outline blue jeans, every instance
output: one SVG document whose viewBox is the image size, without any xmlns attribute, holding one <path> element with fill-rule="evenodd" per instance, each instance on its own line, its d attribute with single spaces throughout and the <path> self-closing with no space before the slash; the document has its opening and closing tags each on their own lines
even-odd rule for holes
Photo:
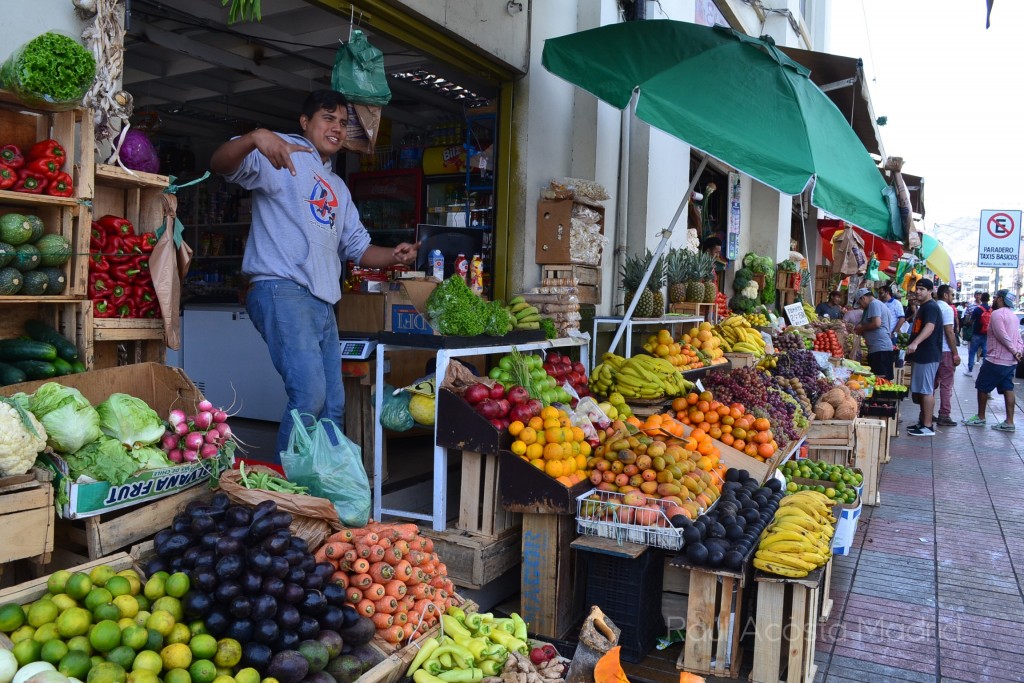
<svg viewBox="0 0 1024 683">
<path fill-rule="evenodd" d="M 968 372 L 972 372 L 974 367 L 977 352 L 980 348 L 982 360 L 987 352 L 987 334 L 975 333 L 971 338 L 969 346 L 968 361 Z"/>
<path fill-rule="evenodd" d="M 288 401 L 280 426 L 277 441 L 277 453 L 286 450 L 293 423 L 291 410 L 333 420 L 340 428 L 344 425 L 345 394 L 342 380 L 340 344 L 334 306 L 314 297 L 305 286 L 286 280 L 263 280 L 251 284 L 247 295 L 246 308 L 255 326 L 267 343 L 273 364 L 284 380 Z"/>
</svg>

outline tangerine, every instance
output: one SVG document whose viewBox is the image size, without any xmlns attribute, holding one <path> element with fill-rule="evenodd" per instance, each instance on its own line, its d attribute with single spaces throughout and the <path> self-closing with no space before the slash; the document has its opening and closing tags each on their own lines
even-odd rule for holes
<svg viewBox="0 0 1024 683">
<path fill-rule="evenodd" d="M 517 420 L 510 423 L 508 430 L 511 436 L 516 437 L 522 432 L 525 427 L 524 422 Z"/>
</svg>

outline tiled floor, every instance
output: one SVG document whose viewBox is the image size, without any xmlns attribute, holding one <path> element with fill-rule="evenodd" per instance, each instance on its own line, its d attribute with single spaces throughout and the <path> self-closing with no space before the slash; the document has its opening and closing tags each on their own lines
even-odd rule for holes
<svg viewBox="0 0 1024 683">
<path fill-rule="evenodd" d="M 1024 503 L 1024 458 L 1015 435 L 961 426 L 940 429 L 934 438 L 908 437 L 905 428 L 917 420 L 918 410 L 908 401 L 904 401 L 902 437 L 892 440 L 892 460 L 881 472 L 881 507 L 864 509 L 852 554 L 835 559 L 832 592 L 835 603 L 830 620 L 820 628 L 817 646 L 818 681 L 841 683 L 860 681 L 1024 681 Z M 958 370 L 954 384 L 953 419 L 962 420 L 977 412 L 973 381 Z M 1004 419 L 1003 400 L 996 395 L 989 403 L 988 425 Z"/>
</svg>

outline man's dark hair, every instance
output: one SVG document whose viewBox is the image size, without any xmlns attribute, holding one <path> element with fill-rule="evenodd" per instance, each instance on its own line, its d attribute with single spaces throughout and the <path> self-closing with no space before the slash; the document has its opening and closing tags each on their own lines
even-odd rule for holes
<svg viewBox="0 0 1024 683">
<path fill-rule="evenodd" d="M 715 237 L 709 237 L 704 240 L 701 245 L 701 250 L 706 251 L 715 247 L 722 247 L 722 242 L 719 238 Z"/>
<path fill-rule="evenodd" d="M 311 119 L 319 110 L 333 111 L 340 107 L 347 107 L 347 101 L 344 95 L 337 91 L 326 89 L 320 89 L 312 92 L 308 95 L 302 105 L 301 114 Z"/>
<path fill-rule="evenodd" d="M 950 290 L 950 286 L 947 284 L 943 284 L 938 287 L 937 292 L 937 298 L 942 299 Z"/>
<path fill-rule="evenodd" d="M 981 302 L 985 304 L 989 304 L 990 296 L 988 292 L 984 292 L 982 293 L 981 294 Z"/>
</svg>

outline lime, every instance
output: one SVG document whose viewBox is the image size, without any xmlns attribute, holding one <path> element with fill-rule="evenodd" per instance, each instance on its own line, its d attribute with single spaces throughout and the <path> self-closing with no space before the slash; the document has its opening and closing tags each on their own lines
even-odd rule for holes
<svg viewBox="0 0 1024 683">
<path fill-rule="evenodd" d="M 147 627 L 157 631 L 165 638 L 170 635 L 176 622 L 172 614 L 164 610 L 154 610 L 147 622 Z"/>
<path fill-rule="evenodd" d="M 171 575 L 165 582 L 165 589 L 166 595 L 176 598 L 181 598 L 187 593 L 190 587 L 190 583 L 188 575 L 182 572 L 178 572 Z"/>
<path fill-rule="evenodd" d="M 79 635 L 68 639 L 67 644 L 69 648 L 69 651 L 80 651 L 90 656 L 93 654 L 94 650 L 88 638 L 84 635 Z"/>
<path fill-rule="evenodd" d="M 31 639 L 27 639 L 19 642 L 15 645 L 12 651 L 20 667 L 24 666 L 29 663 L 39 660 L 43 644 Z"/>
<path fill-rule="evenodd" d="M 835 488 L 830 487 L 825 489 L 825 494 L 828 498 L 833 499 L 837 496 L 837 492 Z"/>
<path fill-rule="evenodd" d="M 230 638 L 223 638 L 217 641 L 217 651 L 213 660 L 216 665 L 222 667 L 233 667 L 237 665 L 241 658 L 241 645 L 237 640 Z"/>
<path fill-rule="evenodd" d="M 143 588 L 143 595 L 151 601 L 154 601 L 165 596 L 165 587 L 164 580 L 158 573 L 148 580 Z"/>
<path fill-rule="evenodd" d="M 189 644 L 192 636 L 188 626 L 183 623 L 176 623 L 172 629 L 171 633 L 166 637 L 165 642 L 168 644 L 180 643 Z"/>
<path fill-rule="evenodd" d="M 158 675 L 163 668 L 163 661 L 158 652 L 148 650 L 144 650 L 138 653 L 133 664 L 133 670 L 147 670 Z"/>
<path fill-rule="evenodd" d="M 6 633 L 10 633 L 18 629 L 25 623 L 26 617 L 25 613 L 21 606 L 15 603 L 10 603 L 0 606 L 0 632 Z"/>
<path fill-rule="evenodd" d="M 189 645 L 194 657 L 199 660 L 206 659 L 212 659 L 216 654 L 218 647 L 217 640 L 212 636 L 208 634 L 199 634 L 191 638 Z"/>
<path fill-rule="evenodd" d="M 87 675 L 92 665 L 90 657 L 87 653 L 74 649 L 70 649 L 66 655 L 62 658 L 57 667 L 59 672 L 70 678 L 84 679 Z"/>
<path fill-rule="evenodd" d="M 133 619 L 123 617 L 117 620 L 117 624 L 122 631 L 128 627 L 136 625 Z"/>
<path fill-rule="evenodd" d="M 133 671 L 129 672 L 127 679 L 127 683 L 160 683 L 159 679 L 156 673 L 146 670 L 133 669 Z"/>
<path fill-rule="evenodd" d="M 231 675 L 221 674 L 214 679 L 213 683 L 236 683 L 235 679 Z"/>
<path fill-rule="evenodd" d="M 36 628 L 45 624 L 54 622 L 59 614 L 59 607 L 51 601 L 47 600 L 39 600 L 30 607 L 28 614 L 28 624 Z"/>
<path fill-rule="evenodd" d="M 124 668 L 117 663 L 104 661 L 91 669 L 87 678 L 87 683 L 126 683 L 127 679 L 127 675 Z"/>
<path fill-rule="evenodd" d="M 124 645 L 120 645 L 107 653 L 106 657 L 107 661 L 115 663 L 119 665 L 127 671 L 131 668 L 136 656 L 135 650 L 130 647 Z"/>
<path fill-rule="evenodd" d="M 87 574 L 80 572 L 76 572 L 67 579 L 65 586 L 65 592 L 75 600 L 80 600 L 86 597 L 93 587 L 91 579 Z"/>
<path fill-rule="evenodd" d="M 211 661 L 207 659 L 194 660 L 188 670 L 193 683 L 212 683 L 218 675 L 216 665 Z"/>
<path fill-rule="evenodd" d="M 96 605 L 92 610 L 93 621 L 97 622 L 107 620 L 117 621 L 122 617 L 121 610 L 111 602 Z M 105 590 L 103 589 L 93 589 L 96 590 Z"/>
<path fill-rule="evenodd" d="M 163 648 L 160 653 L 164 666 L 164 670 L 181 669 L 186 669 L 192 664 L 192 653 L 188 646 L 183 643 L 174 643 Z"/>
<path fill-rule="evenodd" d="M 104 587 L 111 577 L 115 576 L 116 572 L 110 567 L 106 565 L 101 565 L 91 569 L 89 576 L 94 586 Z"/>
<path fill-rule="evenodd" d="M 142 586 L 142 582 L 138 574 L 133 570 L 129 569 L 118 572 L 117 576 L 125 577 L 129 581 L 131 588 L 131 592 L 132 596 L 141 594 Z"/>
<path fill-rule="evenodd" d="M 32 639 L 40 643 L 45 643 L 51 640 L 57 639 L 60 637 L 55 623 L 49 623 L 43 625 L 36 629 Z"/>
<path fill-rule="evenodd" d="M 103 587 L 110 592 L 113 597 L 131 594 L 131 582 L 125 577 L 116 575 L 111 577 Z"/>
<path fill-rule="evenodd" d="M 71 574 L 68 570 L 61 569 L 50 575 L 47 580 L 47 590 L 52 594 L 57 594 L 65 592 L 65 586 L 67 581 Z"/>
<path fill-rule="evenodd" d="M 184 617 L 180 601 L 176 598 L 169 596 L 165 596 L 153 602 L 151 606 L 151 611 L 154 612 L 161 610 L 165 611 L 171 614 L 175 621 L 180 621 Z"/>
<path fill-rule="evenodd" d="M 260 683 L 260 675 L 258 671 L 250 666 L 239 670 L 234 677 L 237 683 Z"/>
<path fill-rule="evenodd" d="M 141 626 L 146 626 L 146 625 L 151 614 L 150 611 L 140 610 L 133 619 L 135 623 Z"/>
<path fill-rule="evenodd" d="M 62 612 L 70 608 L 78 606 L 76 601 L 65 593 L 61 593 L 53 596 L 51 600 L 58 608 Z"/>
<path fill-rule="evenodd" d="M 111 651 L 120 644 L 121 636 L 121 631 L 116 622 L 109 620 L 104 620 L 95 624 L 89 635 L 90 642 L 96 651 L 105 653 Z"/>
<path fill-rule="evenodd" d="M 161 633 L 153 629 L 147 629 L 148 639 L 147 637 L 146 649 L 158 652 L 164 646 L 164 638 Z"/>
<path fill-rule="evenodd" d="M 217 666 L 216 669 L 218 676 L 233 676 L 233 669 L 230 667 L 223 667 Z"/>
<path fill-rule="evenodd" d="M 113 597 L 111 593 L 104 588 L 94 587 L 85 598 L 84 602 L 84 606 L 92 612 L 98 607 L 112 602 Z"/>
<path fill-rule="evenodd" d="M 113 603 L 119 611 L 121 617 L 125 617 L 130 619 L 134 618 L 139 611 L 139 606 L 135 597 L 130 594 L 123 594 L 114 597 Z M 114 577 L 118 579 L 123 577 Z"/>
<path fill-rule="evenodd" d="M 165 673 L 163 677 L 163 683 L 191 683 L 191 678 L 187 670 L 183 669 L 173 669 Z"/>
<path fill-rule="evenodd" d="M 191 634 L 194 636 L 202 634 L 206 634 L 207 632 L 204 622 L 201 620 L 195 620 L 190 622 L 189 626 Z"/>
<path fill-rule="evenodd" d="M 68 654 L 69 650 L 67 646 L 62 640 L 57 639 L 53 639 L 44 643 L 40 653 L 41 659 L 54 665 L 58 665 L 63 658 Z"/>
<path fill-rule="evenodd" d="M 137 652 L 145 648 L 149 638 L 148 630 L 144 627 L 138 625 L 133 623 L 129 626 L 123 628 L 121 632 L 121 644 L 129 647 Z"/>
<path fill-rule="evenodd" d="M 137 603 L 140 611 L 150 611 L 151 601 L 144 595 L 140 592 L 139 594 L 135 594 L 134 596 Z"/>
<path fill-rule="evenodd" d="M 95 654 L 90 657 L 91 667 L 92 668 L 96 667 L 102 664 L 106 663 L 106 661 L 102 655 Z"/>
</svg>

